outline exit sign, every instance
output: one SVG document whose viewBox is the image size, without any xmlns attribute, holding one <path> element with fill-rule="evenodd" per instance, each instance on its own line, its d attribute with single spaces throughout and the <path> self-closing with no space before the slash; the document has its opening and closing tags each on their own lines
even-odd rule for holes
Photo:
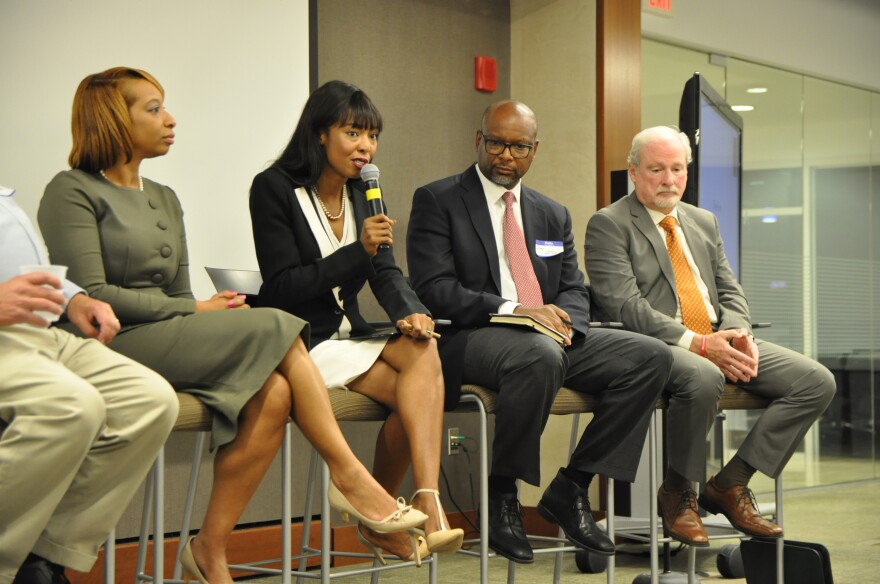
<svg viewBox="0 0 880 584">
<path fill-rule="evenodd" d="M 671 17 L 673 14 L 673 0 L 642 0 L 642 11 L 653 14 L 667 17 Z"/>
</svg>

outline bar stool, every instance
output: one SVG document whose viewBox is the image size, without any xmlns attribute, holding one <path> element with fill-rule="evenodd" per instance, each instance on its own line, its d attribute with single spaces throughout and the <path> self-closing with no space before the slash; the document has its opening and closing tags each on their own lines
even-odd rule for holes
<svg viewBox="0 0 880 584">
<path fill-rule="evenodd" d="M 455 412 L 471 412 L 476 411 L 479 415 L 479 439 L 481 446 L 479 458 L 480 472 L 480 509 L 488 509 L 488 477 L 489 471 L 487 447 L 488 441 L 488 415 L 495 413 L 497 406 L 497 393 L 486 388 L 471 384 L 462 385 L 460 402 Z M 551 415 L 573 415 L 568 456 L 573 452 L 579 437 L 579 414 L 594 412 L 598 403 L 597 397 L 565 388 L 561 388 L 557 394 L 551 407 Z M 534 550 L 536 555 L 549 553 L 556 554 L 553 580 L 554 584 L 558 584 L 561 577 L 563 552 L 584 552 L 579 548 L 569 543 L 560 528 L 557 538 L 529 536 L 530 540 L 554 544 L 554 546 Z M 486 513 L 480 513 L 480 537 L 476 540 L 470 540 L 466 543 L 480 542 L 480 551 L 461 550 L 459 553 L 478 556 L 480 560 L 480 584 L 488 584 L 488 559 L 496 555 L 488 549 L 488 517 Z M 613 542 L 615 536 L 613 480 L 606 477 L 607 485 L 607 532 Z M 614 556 L 608 557 L 607 578 L 608 584 L 614 584 Z M 515 580 L 516 563 L 508 560 L 508 584 L 513 584 Z M 656 450 L 653 441 L 655 423 L 653 416 L 650 423 L 651 457 L 656 459 Z M 665 407 L 665 401 L 661 399 L 656 407 Z M 652 460 L 652 467 L 656 466 L 656 461 Z"/>
</svg>

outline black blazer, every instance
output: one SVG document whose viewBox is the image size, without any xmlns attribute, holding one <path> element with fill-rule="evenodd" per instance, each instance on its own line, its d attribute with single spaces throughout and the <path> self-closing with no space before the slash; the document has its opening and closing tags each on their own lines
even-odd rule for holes
<svg viewBox="0 0 880 584">
<path fill-rule="evenodd" d="M 446 178 L 417 189 L 414 195 L 407 237 L 407 254 L 411 280 L 419 297 L 437 318 L 453 320 L 453 330 L 443 332 L 440 348 L 447 385 L 447 404 L 454 399 L 457 403 L 461 377 L 460 372 L 468 330 L 488 325 L 490 313 L 494 313 L 507 300 L 500 296 L 500 267 L 489 210 L 476 167 L 472 166 L 461 174 Z M 570 315 L 575 333 L 586 334 L 589 327 L 589 295 L 577 263 L 569 212 L 564 206 L 523 185 L 521 189 L 521 211 L 527 248 L 541 289 L 544 303 L 557 305 Z M 562 242 L 562 253 L 548 257 L 537 257 L 535 240 Z"/>
<path fill-rule="evenodd" d="M 336 332 L 345 314 L 352 326 L 352 335 L 363 334 L 373 330 L 359 312 L 357 294 L 368 280 L 374 295 L 393 322 L 414 313 L 430 314 L 407 283 L 394 260 L 393 251 L 379 253 L 371 259 L 359 241 L 342 247 L 326 258 L 322 258 L 318 244 L 293 191 L 300 185 L 280 169 L 270 168 L 255 176 L 250 192 L 250 210 L 256 253 L 263 280 L 259 295 L 259 304 L 285 310 L 307 320 L 311 325 L 312 345 L 316 345 Z M 348 182 L 349 202 L 353 207 L 358 235 L 361 230 L 363 221 L 369 214 L 363 181 L 352 180 Z M 340 296 L 345 310 L 339 308 L 331 291 L 335 286 L 341 286 Z"/>
</svg>

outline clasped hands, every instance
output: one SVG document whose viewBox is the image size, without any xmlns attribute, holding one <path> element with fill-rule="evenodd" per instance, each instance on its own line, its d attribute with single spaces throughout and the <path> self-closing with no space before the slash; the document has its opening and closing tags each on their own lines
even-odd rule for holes
<svg viewBox="0 0 880 584">
<path fill-rule="evenodd" d="M 752 339 L 749 331 L 744 328 L 718 331 L 706 336 L 706 344 L 705 357 L 717 365 L 727 378 L 733 382 L 748 382 L 758 375 L 758 368 L 759 354 L 757 346 Z M 691 347 L 693 351 L 696 343 L 696 352 L 699 352 L 699 347 L 702 342 L 700 335 L 695 335 Z"/>
<path fill-rule="evenodd" d="M 530 316 L 536 320 L 560 333 L 565 337 L 563 342 L 567 346 L 571 345 L 571 337 L 573 332 L 571 319 L 566 311 L 553 304 L 549 304 L 538 307 L 530 307 L 518 306 L 513 310 L 514 314 L 524 314 Z"/>
<path fill-rule="evenodd" d="M 209 300 L 201 301 L 196 301 L 196 307 L 195 312 L 198 313 L 213 311 L 237 309 L 246 309 L 251 307 L 245 301 L 247 297 L 243 294 L 239 294 L 235 291 L 228 290 L 224 290 L 212 296 Z"/>
<path fill-rule="evenodd" d="M 60 279 L 46 272 L 33 272 L 13 277 L 0 284 L 0 327 L 16 324 L 26 324 L 46 328 L 51 324 L 35 312 L 43 311 L 61 315 L 65 308 L 65 299 L 62 293 L 62 283 Z M 74 324 L 88 337 L 94 338 L 107 345 L 116 335 L 120 329 L 120 323 L 110 305 L 81 293 L 73 296 L 67 305 L 67 314 L 70 321 Z"/>
</svg>

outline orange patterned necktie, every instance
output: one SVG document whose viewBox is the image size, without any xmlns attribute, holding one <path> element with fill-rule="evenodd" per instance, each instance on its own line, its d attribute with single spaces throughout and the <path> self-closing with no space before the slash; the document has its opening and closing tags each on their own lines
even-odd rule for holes
<svg viewBox="0 0 880 584">
<path fill-rule="evenodd" d="M 712 333 L 712 328 L 706 307 L 693 274 L 677 238 L 675 229 L 676 219 L 668 214 L 659 224 L 666 232 L 666 241 L 669 255 L 673 267 L 680 304 L 683 324 L 689 329 L 699 334 L 707 335 Z"/>
<path fill-rule="evenodd" d="M 531 262 L 525 242 L 524 235 L 516 219 L 513 208 L 514 194 L 508 191 L 502 197 L 505 204 L 505 210 L 503 218 L 503 236 L 505 249 L 518 297 L 518 302 L 525 307 L 538 307 L 543 305 L 542 293 Z"/>
</svg>

